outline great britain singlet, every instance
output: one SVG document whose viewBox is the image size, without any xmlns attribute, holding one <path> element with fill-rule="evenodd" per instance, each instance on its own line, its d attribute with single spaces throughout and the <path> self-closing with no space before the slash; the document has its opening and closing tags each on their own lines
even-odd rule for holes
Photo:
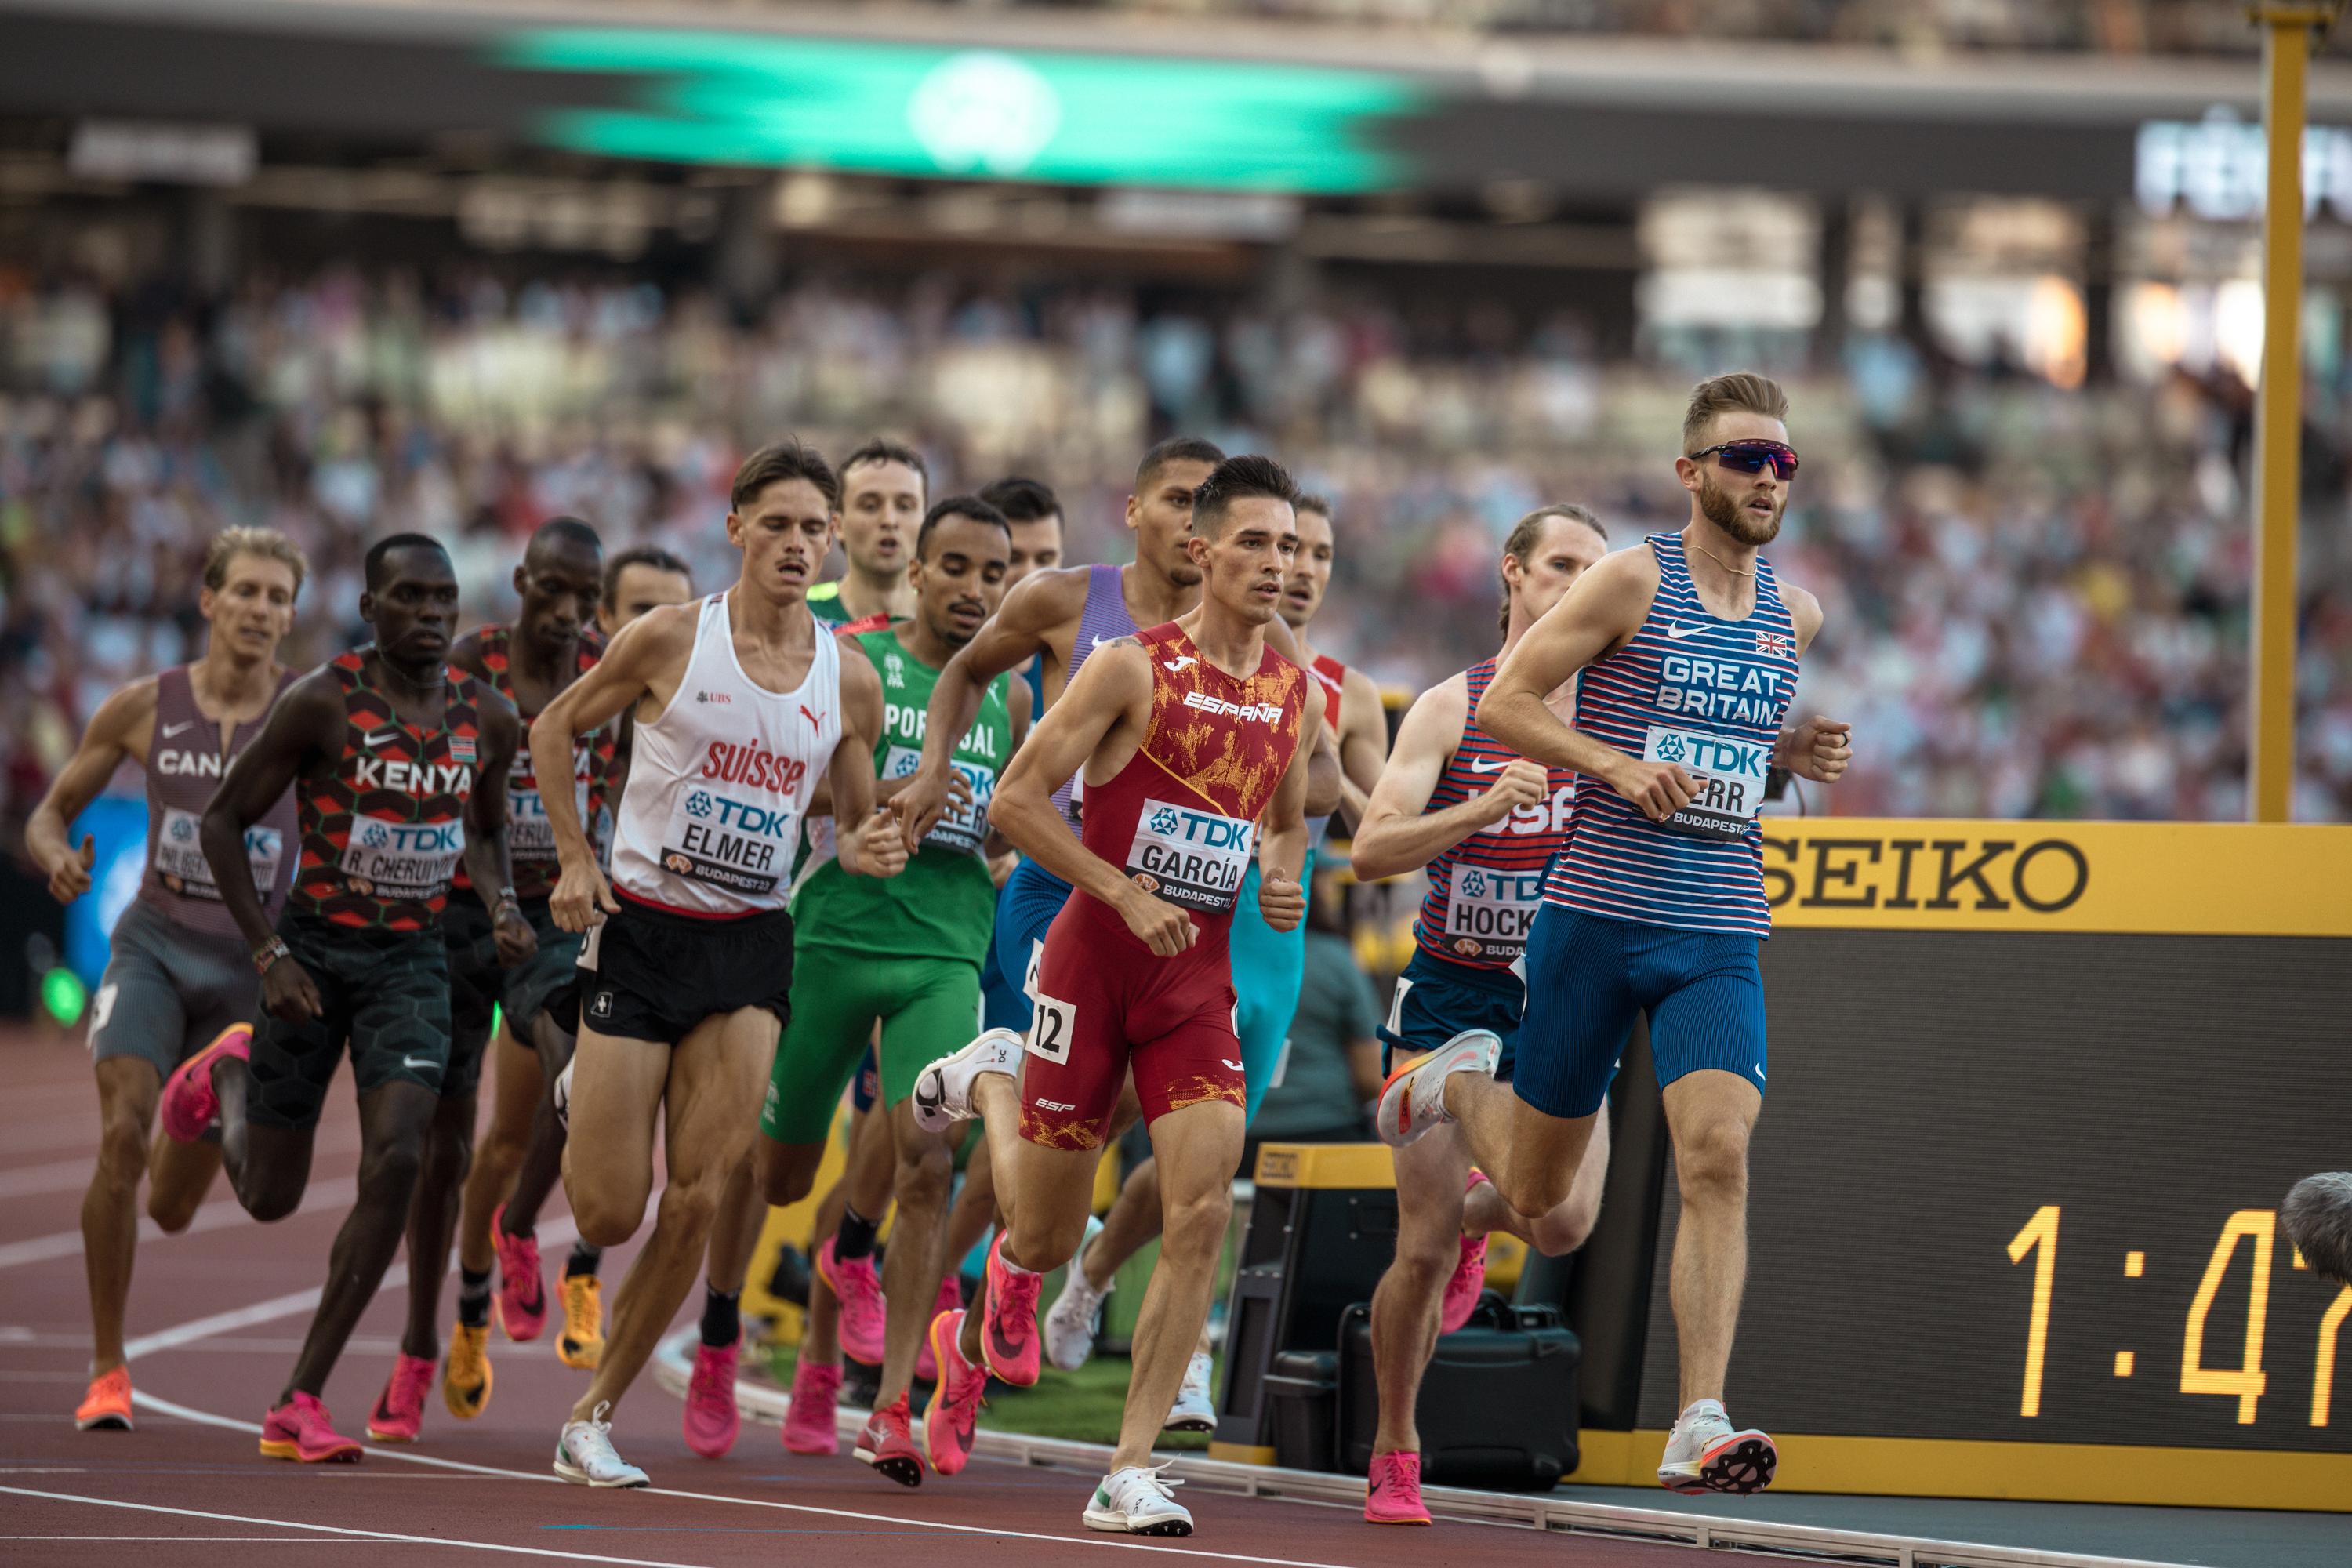
<svg viewBox="0 0 2352 1568">
<path fill-rule="evenodd" d="M 1300 668 L 1267 646 L 1255 673 L 1240 680 L 1210 664 L 1173 622 L 1137 634 L 1152 663 L 1152 714 L 1137 752 L 1113 779 L 1085 790 L 1084 845 L 1153 895 L 1191 913 L 1202 936 L 1193 950 L 1223 952 L 1242 881 L 1255 855 L 1257 823 L 1296 753 L 1312 682 Z M 1132 948 L 1142 948 L 1116 910 L 1079 893 L 1097 920 Z"/>
<path fill-rule="evenodd" d="M 528 902 L 550 898 L 560 878 L 560 865 L 552 831 L 530 756 L 528 735 L 538 710 L 524 710 L 511 678 L 512 628 L 502 625 L 483 627 L 477 635 L 478 654 L 492 688 L 516 704 L 523 733 L 509 771 L 508 784 L 508 840 L 513 887 L 520 899 Z M 574 801 L 580 822 L 593 833 L 603 806 L 605 777 L 613 764 L 614 725 L 606 725 L 590 736 L 576 737 L 573 743 Z M 585 636 L 578 643 L 576 674 L 584 675 L 601 658 L 602 646 Z M 471 886 L 461 864 L 453 885 L 462 889 Z"/>
<path fill-rule="evenodd" d="M 368 647 L 343 654 L 325 666 L 341 687 L 345 713 L 344 742 L 330 778 L 295 784 L 302 847 L 289 903 L 294 910 L 348 929 L 414 932 L 430 927 L 440 915 L 466 845 L 465 813 L 474 785 L 479 742 L 479 688 L 474 677 L 448 666 L 440 723 L 422 731 L 402 721 L 391 699 L 367 679 Z"/>
<path fill-rule="evenodd" d="M 1087 593 L 1062 689 L 1066 693 L 1092 652 L 1121 637 L 1137 636 L 1139 630 L 1127 608 L 1123 592 L 1120 565 L 1097 563 L 1089 567 Z M 1055 787 L 1051 798 L 1074 833 L 1083 837 L 1081 824 L 1084 786 L 1081 776 L 1075 775 Z"/>
<path fill-rule="evenodd" d="M 1576 728 L 1633 755 L 1680 766 L 1706 779 L 1699 796 L 1665 824 L 1654 823 L 1597 777 L 1579 775 L 1570 835 L 1547 883 L 1546 900 L 1598 916 L 1683 930 L 1769 936 L 1770 923 L 1761 875 L 1761 833 L 1757 822 L 1770 759 L 1798 679 L 1797 635 L 1769 562 L 1756 561 L 1755 608 L 1742 620 L 1721 620 L 1706 609 L 1692 581 L 1680 535 L 1660 532 L 1646 541 L 1659 562 L 1660 584 L 1645 619 L 1623 647 L 1595 660 L 1579 675 Z"/>
<path fill-rule="evenodd" d="M 734 918 L 784 907 L 803 817 L 841 735 L 840 654 L 830 627 L 815 626 L 810 666 L 798 688 L 777 693 L 755 684 L 735 656 L 727 596 L 720 593 L 703 601 L 692 651 L 676 693 L 658 719 L 635 726 L 630 770 L 618 810 L 612 879 L 618 892 L 671 912 L 716 919 Z"/>
<path fill-rule="evenodd" d="M 1413 930 L 1420 949 L 1455 964 L 1482 969 L 1508 969 L 1523 955 L 1528 929 L 1544 896 L 1547 870 L 1568 835 L 1577 776 L 1571 769 L 1549 767 L 1545 799 L 1517 807 L 1440 856 L 1426 868 L 1428 888 Z M 1478 727 L 1476 707 L 1497 666 L 1492 657 L 1465 670 L 1466 707 L 1462 736 L 1433 789 L 1423 815 L 1446 810 L 1491 788 L 1497 773 L 1520 756 Z"/>
<path fill-rule="evenodd" d="M 235 937 L 240 931 L 222 902 L 200 842 L 200 821 L 230 763 L 259 734 L 268 714 L 236 725 L 223 751 L 219 723 L 204 716 L 194 695 L 190 666 L 165 668 L 157 676 L 157 701 L 144 780 L 148 811 L 147 857 L 137 897 L 185 929 Z M 284 904 L 291 879 L 299 823 L 293 793 L 289 788 L 260 820 L 245 828 L 245 846 L 253 883 L 273 924 Z M 278 695 L 296 678 L 289 670 L 281 677 Z"/>
</svg>

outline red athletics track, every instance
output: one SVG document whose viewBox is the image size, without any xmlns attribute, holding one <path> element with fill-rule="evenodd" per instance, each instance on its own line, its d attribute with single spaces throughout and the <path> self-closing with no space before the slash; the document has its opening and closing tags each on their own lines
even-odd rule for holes
<svg viewBox="0 0 2352 1568">
<path fill-rule="evenodd" d="M 96 1138 L 95 1094 L 79 1039 L 43 1042 L 12 1029 L 0 1041 L 0 1559 L 21 1563 L 121 1563 L 126 1548 L 165 1551 L 173 1568 L 362 1561 L 375 1547 L 400 1567 L 537 1558 L 721 1568 L 816 1551 L 867 1562 L 866 1552 L 947 1552 L 973 1568 L 1034 1568 L 1039 1563 L 1102 1563 L 1108 1553 L 1166 1552 L 1188 1561 L 1410 1568 L 1571 1562 L 1582 1568 L 1671 1568 L 1695 1561 L 1687 1549 L 1457 1521 L 1431 1530 L 1375 1530 L 1346 1509 L 1183 1489 L 1201 1532 L 1184 1542 L 1147 1543 L 1086 1531 L 1077 1517 L 1093 1476 L 981 1462 L 958 1479 L 906 1491 L 852 1461 L 785 1456 L 772 1427 L 749 1426 L 729 1461 L 699 1461 L 682 1446 L 678 1403 L 642 1377 L 615 1428 L 622 1452 L 654 1476 L 649 1491 L 593 1491 L 555 1482 L 548 1465 L 557 1426 L 585 1375 L 561 1366 L 545 1341 L 517 1347 L 493 1335 L 494 1399 L 478 1422 L 457 1423 L 432 1396 L 420 1445 L 372 1450 L 359 1466 L 302 1467 L 257 1457 L 255 1431 L 291 1364 L 332 1236 L 348 1205 L 358 1140 L 346 1081 L 339 1081 L 321 1135 L 310 1200 L 289 1220 L 266 1228 L 245 1218 L 219 1184 L 192 1234 L 142 1241 L 129 1315 L 141 1426 L 136 1433 L 77 1433 L 69 1417 L 84 1389 L 89 1343 L 77 1217 Z M 357 1435 L 391 1365 L 405 1290 L 389 1285 L 362 1322 L 325 1394 L 341 1430 Z M 541 1230 L 551 1259 L 571 1230 L 559 1213 Z M 625 1248 L 607 1258 L 614 1280 Z"/>
</svg>

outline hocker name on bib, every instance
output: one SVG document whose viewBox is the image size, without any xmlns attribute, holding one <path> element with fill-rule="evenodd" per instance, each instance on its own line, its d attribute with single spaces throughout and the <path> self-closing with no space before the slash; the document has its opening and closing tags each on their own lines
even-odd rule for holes
<svg viewBox="0 0 2352 1568">
<path fill-rule="evenodd" d="M 1502 960 L 1516 958 L 1524 951 L 1528 932 L 1541 900 L 1546 871 L 1541 868 L 1518 873 L 1462 864 L 1454 869 L 1445 922 L 1445 946 L 1465 959 Z"/>
<path fill-rule="evenodd" d="M 1124 869 L 1145 890 L 1177 906 L 1213 915 L 1232 911 L 1253 854 L 1254 834 L 1252 823 L 1159 799 L 1147 799 L 1141 807 Z"/>
</svg>

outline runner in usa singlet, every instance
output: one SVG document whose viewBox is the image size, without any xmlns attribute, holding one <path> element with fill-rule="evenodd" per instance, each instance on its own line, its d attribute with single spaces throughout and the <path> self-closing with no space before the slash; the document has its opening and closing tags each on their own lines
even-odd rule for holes
<svg viewBox="0 0 2352 1568">
<path fill-rule="evenodd" d="M 447 691 L 439 725 L 423 733 L 400 721 L 390 698 L 369 683 L 365 672 L 368 647 L 341 655 L 328 666 L 341 689 L 345 711 L 345 741 L 331 778 L 298 789 L 302 848 L 290 901 L 293 910 L 339 927 L 410 932 L 424 930 L 440 917 L 465 848 L 465 812 L 473 786 L 480 732 L 476 679 L 453 666 L 445 669 Z"/>
<path fill-rule="evenodd" d="M 1514 810 L 1505 819 L 1484 828 L 1431 862 L 1426 870 L 1428 888 L 1414 926 L 1415 940 L 1422 952 L 1472 969 L 1502 970 L 1517 968 L 1553 856 L 1566 840 L 1577 776 L 1570 769 L 1548 768 L 1549 798 Z M 1465 671 L 1468 708 L 1460 741 L 1432 793 L 1423 815 L 1442 811 L 1486 791 L 1496 774 L 1518 756 L 1475 725 L 1476 706 L 1496 667 L 1491 657 Z"/>
</svg>

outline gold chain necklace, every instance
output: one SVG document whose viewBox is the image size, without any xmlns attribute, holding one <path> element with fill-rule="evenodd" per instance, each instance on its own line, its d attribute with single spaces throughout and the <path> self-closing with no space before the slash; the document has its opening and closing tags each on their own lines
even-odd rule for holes
<svg viewBox="0 0 2352 1568">
<path fill-rule="evenodd" d="M 1754 567 L 1741 568 L 1726 562 L 1704 546 L 1692 542 L 1692 546 L 1726 571 L 1737 575 L 1745 575 L 1752 578 L 1757 575 Z"/>
</svg>

